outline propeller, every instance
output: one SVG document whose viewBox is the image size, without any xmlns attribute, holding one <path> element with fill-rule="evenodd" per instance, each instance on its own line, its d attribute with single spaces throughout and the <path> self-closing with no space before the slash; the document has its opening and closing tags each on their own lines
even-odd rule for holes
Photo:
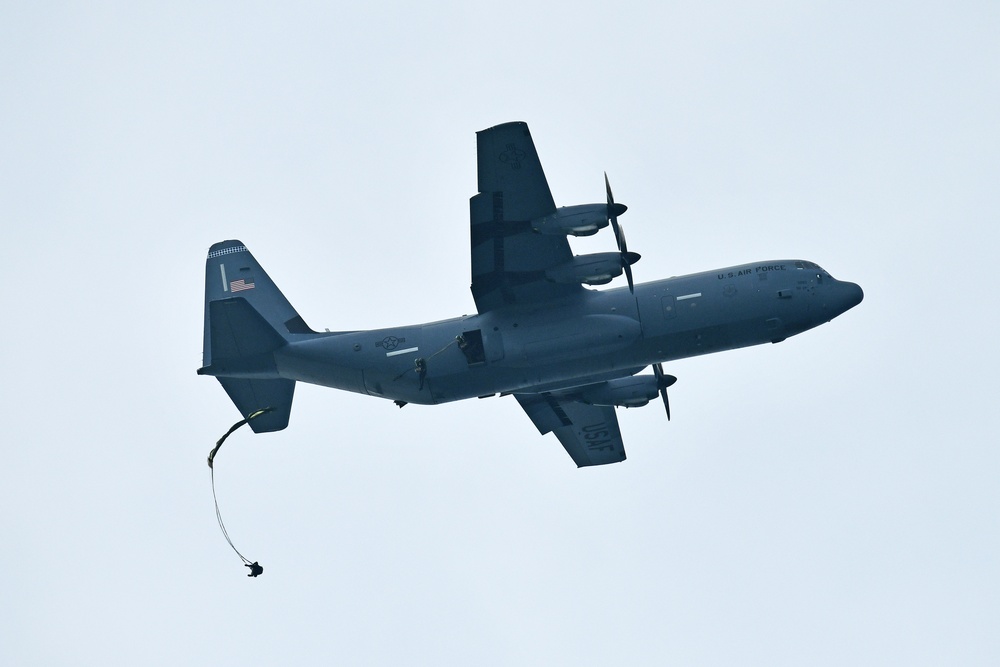
<svg viewBox="0 0 1000 667">
<path fill-rule="evenodd" d="M 634 285 L 631 265 L 637 262 L 641 257 L 638 253 L 628 252 L 624 231 L 616 218 L 627 210 L 627 206 L 615 202 L 606 172 L 604 173 L 605 178 L 607 198 L 607 216 L 615 235 L 616 241 L 621 257 L 621 264 L 627 280 L 630 292 L 634 294 Z"/>
<path fill-rule="evenodd" d="M 662 364 L 657 363 L 652 366 L 657 386 L 664 404 L 668 421 L 670 420 L 670 407 L 667 392 L 667 388 L 673 385 L 678 379 L 674 376 L 664 374 Z"/>
</svg>

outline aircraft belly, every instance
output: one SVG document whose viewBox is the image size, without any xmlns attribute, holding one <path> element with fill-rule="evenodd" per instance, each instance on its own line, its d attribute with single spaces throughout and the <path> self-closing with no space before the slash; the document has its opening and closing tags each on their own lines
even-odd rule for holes
<svg viewBox="0 0 1000 667">
<path fill-rule="evenodd" d="M 478 317 L 464 317 L 417 327 L 403 328 L 398 330 L 369 332 L 365 335 L 376 342 L 365 346 L 364 386 L 369 394 L 398 401 L 421 404 L 434 404 L 489 393 L 489 383 L 483 381 L 492 365 L 503 356 L 503 348 L 499 333 L 486 328 Z"/>
<path fill-rule="evenodd" d="M 275 360 L 282 377 L 318 385 L 360 393 L 367 393 L 365 387 L 361 368 L 351 362 L 352 339 L 355 334 L 341 334 L 290 344 L 275 353 Z"/>
<path fill-rule="evenodd" d="M 638 341 L 642 333 L 639 321 L 631 317 L 607 314 L 584 315 L 571 325 L 563 324 L 525 328 L 508 332 L 504 340 L 504 366 L 516 368 L 551 365 L 578 359 L 599 357 L 623 350 Z"/>
<path fill-rule="evenodd" d="M 275 353 L 281 377 L 417 404 L 433 404 L 542 386 L 574 386 L 586 378 L 627 376 L 645 365 L 778 340 L 806 329 L 798 322 L 808 310 L 807 298 L 778 298 L 785 286 L 772 279 L 767 290 L 748 280 L 723 280 L 714 275 L 700 274 L 639 285 L 633 298 L 624 289 L 589 293 L 584 300 L 563 302 L 551 310 L 504 310 L 423 325 L 341 334 L 292 344 Z"/>
</svg>

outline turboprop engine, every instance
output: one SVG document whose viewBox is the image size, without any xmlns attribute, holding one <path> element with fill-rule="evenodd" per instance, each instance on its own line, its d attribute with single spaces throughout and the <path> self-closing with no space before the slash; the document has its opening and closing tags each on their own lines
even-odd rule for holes
<svg viewBox="0 0 1000 667">
<path fill-rule="evenodd" d="M 631 265 L 640 259 L 640 254 L 628 251 L 623 230 L 616 219 L 628 209 L 625 205 L 615 202 L 608 178 L 605 172 L 606 203 L 578 205 L 559 208 L 552 213 L 529 221 L 530 228 L 536 233 L 548 235 L 562 235 L 589 236 L 610 225 L 614 232 L 619 253 L 598 253 L 574 257 L 570 262 L 546 271 L 546 278 L 553 282 L 573 284 L 603 285 L 624 272 L 630 292 L 634 291 Z"/>
<path fill-rule="evenodd" d="M 584 402 L 594 405 L 607 406 L 640 407 L 645 405 L 658 396 L 659 390 L 656 377 L 651 376 L 635 376 L 627 378 L 615 379 L 586 389 L 581 394 L 581 398 Z"/>
<path fill-rule="evenodd" d="M 581 255 L 575 256 L 568 262 L 547 271 L 545 275 L 548 280 L 559 283 L 581 283 L 591 285 L 600 285 L 608 283 L 614 278 L 622 274 L 626 264 L 633 264 L 640 259 L 639 253 L 606 252 Z"/>
<path fill-rule="evenodd" d="M 664 373 L 661 363 L 652 365 L 654 376 L 635 376 L 612 380 L 585 388 L 580 393 L 580 400 L 593 405 L 606 406 L 640 407 L 645 405 L 659 394 L 663 401 L 668 421 L 670 417 L 670 409 L 667 388 L 676 383 L 676 377 Z"/>
<path fill-rule="evenodd" d="M 562 235 L 585 236 L 593 235 L 601 229 L 608 226 L 611 215 L 620 215 L 626 211 L 627 207 L 621 204 L 614 204 L 615 209 L 609 212 L 609 207 L 606 203 L 594 204 L 576 205 L 558 208 L 554 213 L 532 220 L 530 224 L 533 232 L 549 235 Z"/>
</svg>

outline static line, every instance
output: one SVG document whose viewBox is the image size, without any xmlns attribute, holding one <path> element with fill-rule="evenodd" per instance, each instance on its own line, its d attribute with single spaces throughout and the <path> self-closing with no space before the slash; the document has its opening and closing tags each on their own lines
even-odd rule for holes
<svg viewBox="0 0 1000 667">
<path fill-rule="evenodd" d="M 224 292 L 229 292 L 229 287 L 228 282 L 226 276 L 225 267 L 223 263 L 219 263 L 223 287 Z"/>
<path fill-rule="evenodd" d="M 694 298 L 701 297 L 702 293 L 698 292 L 700 293 L 695 293 L 676 297 L 676 300 L 679 301 Z"/>
<path fill-rule="evenodd" d="M 414 347 L 385 353 L 387 357 L 391 357 L 418 351 L 420 347 Z"/>
</svg>

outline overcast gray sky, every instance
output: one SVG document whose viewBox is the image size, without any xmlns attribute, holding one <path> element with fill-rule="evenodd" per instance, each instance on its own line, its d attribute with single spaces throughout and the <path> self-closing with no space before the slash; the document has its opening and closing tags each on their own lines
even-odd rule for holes
<svg viewBox="0 0 1000 667">
<path fill-rule="evenodd" d="M 1000 508 L 995 278 L 1000 204 L 1000 7 L 996 2 L 834 3 L 370 3 L 350 9 L 321 3 L 8 4 L 0 12 L 0 274 L 3 284 L 0 504 L 0 663 L 13 665 L 384 664 L 986 665 L 1000 663 Z M 578 471 L 553 436 L 541 437 L 511 398 L 399 410 L 387 401 L 300 385 L 288 430 L 263 436 L 238 431 L 217 459 L 220 502 L 234 542 L 267 572 L 251 581 L 216 527 L 205 455 L 239 415 L 215 380 L 194 375 L 201 362 L 204 254 L 215 240 L 243 239 L 310 325 L 340 330 L 419 322 L 474 312 L 469 286 L 468 198 L 476 192 L 475 131 L 509 120 L 528 121 L 557 205 L 602 201 L 605 169 L 620 201 L 640 281 L 777 257 L 804 257 L 865 288 L 864 304 L 831 323 L 786 342 L 673 363 L 672 423 L 657 406 L 618 412 L 630 459 L 619 465 Z M 613 248 L 604 232 L 576 249 Z"/>
</svg>

